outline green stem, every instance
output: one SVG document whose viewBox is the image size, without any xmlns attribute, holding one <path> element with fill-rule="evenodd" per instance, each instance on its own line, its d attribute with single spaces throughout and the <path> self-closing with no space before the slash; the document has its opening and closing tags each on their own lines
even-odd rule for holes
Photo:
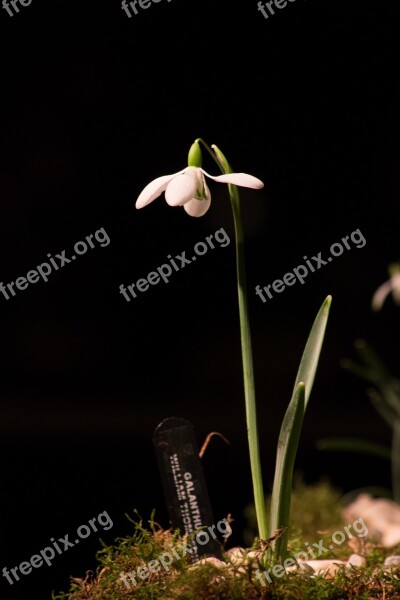
<svg viewBox="0 0 400 600">
<path fill-rule="evenodd" d="M 256 403 L 252 351 L 250 327 L 248 312 L 243 230 L 242 225 L 239 194 L 235 185 L 229 185 L 229 189 L 234 219 L 236 243 L 236 259 L 241 340 L 246 413 L 249 448 L 255 506 L 259 533 L 260 538 L 264 540 L 268 538 L 266 507 L 262 479 L 257 426 Z"/>
<path fill-rule="evenodd" d="M 245 263 L 244 240 L 240 206 L 240 198 L 237 186 L 230 184 L 228 185 L 234 221 L 236 245 L 236 262 L 238 289 L 238 297 L 240 325 L 243 372 L 247 428 L 251 469 L 255 507 L 258 527 L 259 537 L 264 540 L 268 538 L 268 528 L 261 469 L 257 426 L 256 403 L 252 351 L 250 325 L 248 313 L 247 292 Z M 220 150 L 213 145 L 214 151 L 199 137 L 196 142 L 201 142 L 216 162 L 224 175 L 233 172 L 228 162 Z"/>
<path fill-rule="evenodd" d="M 222 172 L 224 175 L 226 172 L 224 169 L 224 165 L 219 161 L 216 155 L 208 145 L 202 138 L 198 138 L 194 141 L 200 144 L 201 143 L 210 155 Z M 231 170 L 227 172 L 232 172 Z"/>
</svg>

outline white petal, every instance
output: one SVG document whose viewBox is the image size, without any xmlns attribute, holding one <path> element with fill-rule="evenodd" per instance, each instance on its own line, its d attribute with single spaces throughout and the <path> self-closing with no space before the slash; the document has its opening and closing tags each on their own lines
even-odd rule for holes
<svg viewBox="0 0 400 600">
<path fill-rule="evenodd" d="M 256 189 L 260 189 L 264 187 L 264 183 L 257 178 L 251 175 L 244 173 L 233 173 L 216 176 L 215 177 L 210 175 L 202 169 L 203 173 L 212 179 L 216 181 L 226 183 L 230 183 L 239 186 L 251 188 Z"/>
<path fill-rule="evenodd" d="M 400 273 L 395 273 L 391 278 L 393 299 L 398 306 L 400 303 Z"/>
<path fill-rule="evenodd" d="M 376 291 L 373 296 L 372 301 L 372 309 L 375 311 L 379 311 L 381 308 L 386 298 L 392 290 L 392 282 L 390 278 L 389 280 L 380 286 Z"/>
<path fill-rule="evenodd" d="M 204 215 L 208 210 L 210 206 L 211 202 L 210 200 L 198 200 L 194 198 L 186 203 L 183 207 L 187 214 L 193 217 L 200 217 Z"/>
<path fill-rule="evenodd" d="M 207 199 L 205 200 L 200 200 L 196 198 L 191 199 L 190 201 L 184 204 L 184 209 L 190 216 L 195 217 L 200 217 L 204 215 L 208 210 L 210 206 L 211 202 L 211 195 L 209 189 L 205 183 L 205 188 Z"/>
<path fill-rule="evenodd" d="M 137 209 L 142 208 L 146 206 L 158 197 L 166 188 L 168 184 L 172 179 L 178 175 L 179 175 L 184 171 L 180 171 L 180 172 L 169 175 L 159 177 L 154 180 L 147 185 L 140 194 L 137 200 L 135 205 Z"/>
<path fill-rule="evenodd" d="M 171 180 L 166 189 L 165 196 L 167 203 L 171 206 L 179 206 L 184 204 L 194 198 L 196 193 L 196 176 L 191 172 L 187 172 L 179 175 Z"/>
</svg>

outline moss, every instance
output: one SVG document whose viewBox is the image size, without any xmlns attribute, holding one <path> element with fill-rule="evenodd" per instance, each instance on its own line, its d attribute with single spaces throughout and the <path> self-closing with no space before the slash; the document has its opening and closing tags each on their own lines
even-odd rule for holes
<svg viewBox="0 0 400 600">
<path fill-rule="evenodd" d="M 304 541 L 314 542 L 321 539 L 321 531 L 337 530 L 344 525 L 341 514 L 342 506 L 341 502 L 342 492 L 331 485 L 326 478 L 313 485 L 306 485 L 300 476 L 295 479 L 291 502 L 291 507 L 289 535 L 293 548 L 297 548 L 296 539 L 304 549 Z M 244 535 L 244 542 L 250 546 L 256 535 L 256 519 L 253 505 L 249 505 L 245 510 L 245 516 L 247 520 L 247 525 Z M 267 511 L 269 512 L 270 497 L 267 501 Z"/>
<path fill-rule="evenodd" d="M 312 577 L 300 571 L 288 573 L 263 585 L 255 575 L 257 569 L 264 570 L 262 565 L 265 547 L 257 544 L 248 549 L 257 550 L 257 558 L 251 562 L 245 559 L 240 563 L 230 560 L 226 554 L 226 566 L 222 569 L 210 562 L 191 565 L 185 556 L 174 561 L 168 570 L 161 569 L 148 575 L 143 581 L 137 575 L 137 569 L 153 560 L 157 560 L 163 552 L 171 553 L 174 548 L 182 557 L 182 545 L 186 541 L 175 532 L 165 530 L 154 522 L 154 514 L 149 522 L 149 527 L 145 527 L 137 514 L 132 521 L 133 535 L 117 539 L 113 545 L 104 547 L 96 554 L 99 565 L 95 574 L 88 574 L 82 579 L 72 578 L 69 592 L 53 594 L 53 600 L 122 600 L 127 599 L 150 600 L 253 600 L 339 600 L 350 599 L 369 600 L 373 598 L 400 598 L 400 568 L 382 569 L 381 565 L 389 552 L 370 543 L 365 544 L 357 550 L 366 556 L 367 566 L 363 568 L 340 569 L 333 579 L 325 575 Z M 311 544 L 322 539 L 329 539 L 333 532 L 342 529 L 344 524 L 340 515 L 340 492 L 331 488 L 326 481 L 313 487 L 297 482 L 292 504 L 292 522 L 290 530 L 289 554 L 305 549 L 305 541 Z M 319 558 L 345 558 L 356 549 L 344 543 L 328 555 Z M 134 571 L 136 578 L 136 585 L 127 578 L 129 589 L 120 578 L 121 572 L 126 574 Z M 400 552 L 400 547 L 389 553 Z"/>
</svg>

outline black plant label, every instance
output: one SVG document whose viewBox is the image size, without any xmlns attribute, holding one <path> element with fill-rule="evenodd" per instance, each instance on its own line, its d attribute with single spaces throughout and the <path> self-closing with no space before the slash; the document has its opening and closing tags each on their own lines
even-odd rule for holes
<svg viewBox="0 0 400 600">
<path fill-rule="evenodd" d="M 193 427 L 190 422 L 184 419 L 175 417 L 163 420 L 155 430 L 153 439 L 172 528 L 189 535 L 188 548 L 189 555 L 193 561 L 205 556 L 215 556 L 221 559 L 221 549 L 215 531 L 215 526 L 204 475 Z"/>
</svg>

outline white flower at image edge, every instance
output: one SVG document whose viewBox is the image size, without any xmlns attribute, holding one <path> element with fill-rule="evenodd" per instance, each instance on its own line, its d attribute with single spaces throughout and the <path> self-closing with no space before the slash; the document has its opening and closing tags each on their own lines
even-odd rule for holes
<svg viewBox="0 0 400 600">
<path fill-rule="evenodd" d="M 400 272 L 395 270 L 394 270 L 389 279 L 378 288 L 374 294 L 372 300 L 372 308 L 374 311 L 378 311 L 381 309 L 384 302 L 389 295 L 392 294 L 396 305 L 400 305 Z"/>
<path fill-rule="evenodd" d="M 210 207 L 211 199 L 211 194 L 204 177 L 206 176 L 215 181 L 255 189 L 260 189 L 264 187 L 263 182 L 255 177 L 244 173 L 233 173 L 221 175 L 214 177 L 210 175 L 201 168 L 189 166 L 177 173 L 160 177 L 154 180 L 145 187 L 139 196 L 136 202 L 136 208 L 139 209 L 146 206 L 158 197 L 165 191 L 166 202 L 171 206 L 183 206 L 185 211 L 191 216 L 195 217 L 199 217 L 204 215 Z"/>
</svg>

